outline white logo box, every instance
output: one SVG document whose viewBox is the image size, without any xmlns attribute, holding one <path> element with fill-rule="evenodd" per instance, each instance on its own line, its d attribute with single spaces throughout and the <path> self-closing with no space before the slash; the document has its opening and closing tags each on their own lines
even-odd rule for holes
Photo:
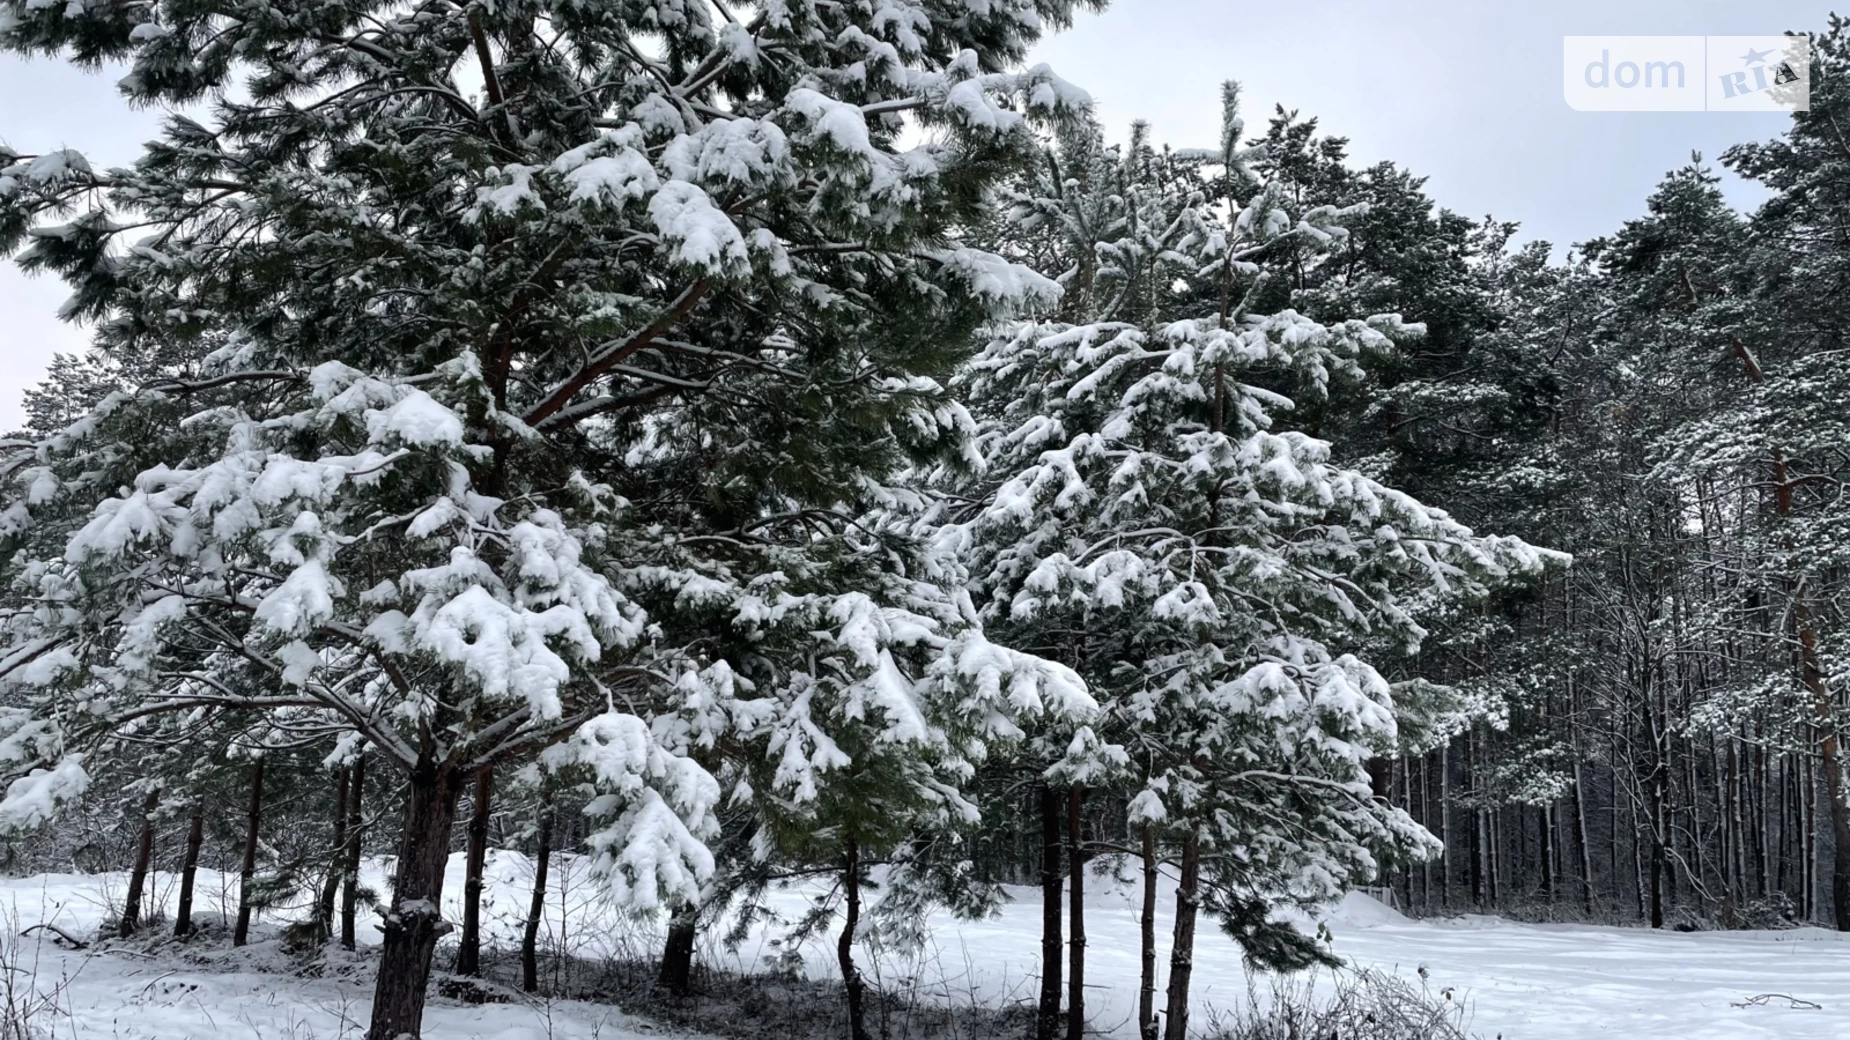
<svg viewBox="0 0 1850 1040">
<path fill-rule="evenodd" d="M 1651 111 L 1768 112 L 1805 110 L 1809 107 L 1810 37 L 1806 35 L 1772 35 L 1764 36 L 1569 36 L 1563 38 L 1563 93 L 1569 106 L 1580 111 Z"/>
</svg>

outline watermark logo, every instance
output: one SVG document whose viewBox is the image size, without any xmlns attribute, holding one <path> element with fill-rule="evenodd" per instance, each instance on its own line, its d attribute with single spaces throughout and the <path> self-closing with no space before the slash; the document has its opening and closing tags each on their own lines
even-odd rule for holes
<svg viewBox="0 0 1850 1040">
<path fill-rule="evenodd" d="M 1805 36 L 1564 36 L 1563 87 L 1567 104 L 1578 111 L 1727 111 L 1756 112 L 1801 111 L 1809 108 L 1810 38 Z"/>
</svg>

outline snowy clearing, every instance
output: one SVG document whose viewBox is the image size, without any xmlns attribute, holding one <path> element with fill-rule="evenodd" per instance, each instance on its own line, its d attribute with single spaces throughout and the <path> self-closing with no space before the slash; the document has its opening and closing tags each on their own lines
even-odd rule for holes
<svg viewBox="0 0 1850 1040">
<path fill-rule="evenodd" d="M 1577 925 L 1529 925 L 1476 916 L 1441 922 L 1412 922 L 1366 896 L 1352 895 L 1326 922 L 1338 952 L 1356 962 L 1411 974 L 1425 965 L 1434 993 L 1449 988 L 1472 1003 L 1474 1032 L 1507 1040 L 1732 1040 L 1850 1038 L 1840 1002 L 1850 990 L 1850 952 L 1839 935 L 1822 930 L 1686 933 Z M 51 1036 L 167 1040 L 245 1037 L 333 1040 L 362 1033 L 371 992 L 370 964 L 352 963 L 313 980 L 294 975 L 271 930 L 243 952 L 203 945 L 153 956 L 64 951 L 44 932 L 10 942 L 15 968 L 35 974 L 38 992 L 55 995 L 59 1011 L 34 1019 Z M 877 956 L 869 971 L 882 985 L 959 1001 L 1028 999 L 1033 989 L 1039 926 L 1038 891 L 1022 889 L 997 918 L 972 923 L 934 916 L 932 947 L 916 956 Z M 425 1033 L 434 1040 L 627 1040 L 673 1033 L 613 1007 L 574 1000 L 472 1007 L 433 997 Z M 1100 885 L 1088 912 L 1093 1019 L 1103 1035 L 1129 1036 L 1137 985 L 1136 915 L 1127 893 Z M 0 880 L 0 909 L 8 936 L 43 920 L 78 935 L 95 929 L 122 888 L 122 876 L 61 874 Z M 653 950 L 656 927 L 601 906 L 579 856 L 557 860 L 550 903 L 554 919 L 569 906 L 575 934 L 565 942 L 575 956 L 595 960 Z M 1204 932 L 1197 950 L 1196 1023 L 1207 1028 L 1216 1009 L 1242 1005 L 1250 993 L 1236 947 L 1217 934 Z M 497 851 L 487 872 L 489 938 L 510 945 L 529 893 L 530 867 L 524 856 Z M 766 967 L 777 950 L 774 934 L 760 929 L 735 956 L 707 946 L 702 954 L 728 967 Z M 235 886 L 235 878 L 201 871 L 202 906 L 210 912 Z M 816 977 L 832 977 L 832 948 L 817 942 L 802 953 Z M 1787 994 L 1824 1005 L 1822 1010 L 1795 1010 L 1779 999 L 1754 1007 L 1734 1006 L 1766 993 Z M 459 856 L 451 863 L 446 916 L 455 914 L 463 867 Z M 776 909 L 792 917 L 804 906 L 805 894 L 788 890 L 773 898 Z M 162 873 L 152 889 L 156 907 L 171 907 L 172 876 Z M 374 862 L 367 883 L 384 885 L 384 874 Z M 1158 928 L 1166 931 L 1169 892 Z"/>
<path fill-rule="evenodd" d="M 1472 1005 L 1471 1031 L 1506 1040 L 1734 1040 L 1850 1038 L 1843 1000 L 1850 991 L 1850 949 L 1839 934 L 1813 927 L 1786 931 L 1684 933 L 1586 925 L 1534 925 L 1476 916 L 1444 921 L 1412 921 L 1364 895 L 1352 894 L 1326 921 L 1337 952 L 1359 966 L 1377 966 L 1410 976 L 1425 965 L 1433 992 L 1449 988 Z M 955 994 L 974 986 L 989 999 L 1031 998 L 1038 954 L 1039 892 L 1023 887 L 998 919 L 978 922 L 932 921 L 939 945 L 917 965 L 888 964 L 888 978 L 914 973 L 929 988 Z M 1095 1026 L 1111 1036 L 1133 1037 L 1138 971 L 1138 922 L 1131 893 L 1103 892 L 1088 902 L 1088 979 L 1102 986 L 1089 997 Z M 1205 924 L 1196 944 L 1192 1021 L 1199 1030 L 1212 1023 L 1214 1009 L 1244 1005 L 1250 992 L 1237 947 Z M 1733 1005 L 1766 993 L 1783 993 L 1824 1005 L 1822 1010 L 1797 1010 L 1778 1000 L 1754 1008 Z M 1158 910 L 1159 952 L 1166 957 L 1174 890 L 1166 887 Z M 818 971 L 828 963 L 819 949 L 809 959 Z M 1271 988 L 1265 980 L 1254 980 L 1262 995 Z"/>
</svg>

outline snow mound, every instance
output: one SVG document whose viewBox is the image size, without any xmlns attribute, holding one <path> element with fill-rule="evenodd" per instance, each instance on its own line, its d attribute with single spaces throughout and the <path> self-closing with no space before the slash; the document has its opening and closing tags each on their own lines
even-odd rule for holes
<svg viewBox="0 0 1850 1040">
<path fill-rule="evenodd" d="M 1351 891 L 1325 915 L 1324 923 L 1352 928 L 1368 928 L 1409 924 L 1409 919 L 1398 911 L 1388 906 L 1372 896 L 1360 891 Z"/>
</svg>

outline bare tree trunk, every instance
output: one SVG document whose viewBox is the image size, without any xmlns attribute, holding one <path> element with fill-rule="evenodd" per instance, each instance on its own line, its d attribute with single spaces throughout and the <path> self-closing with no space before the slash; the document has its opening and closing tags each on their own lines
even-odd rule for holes
<svg viewBox="0 0 1850 1040">
<path fill-rule="evenodd" d="M 350 951 L 356 948 L 356 919 L 359 883 L 359 871 L 363 848 L 363 798 L 366 760 L 363 752 L 356 756 L 351 768 L 347 806 L 346 844 L 343 867 L 343 888 L 341 904 L 341 946 Z"/>
<path fill-rule="evenodd" d="M 1199 905 L 1200 849 L 1198 836 L 1191 832 L 1183 841 L 1175 921 L 1169 972 L 1164 1040 L 1187 1040 L 1189 992 L 1192 974 L 1192 956 Z"/>
<path fill-rule="evenodd" d="M 1631 857 L 1637 901 L 1637 913 L 1640 921 L 1649 921 L 1645 859 L 1641 843 L 1641 829 L 1637 805 L 1633 804 L 1628 807 L 1631 836 Z"/>
<path fill-rule="evenodd" d="M 1808 782 L 1809 770 L 1802 774 L 1791 767 L 1789 757 L 1783 752 L 1775 758 L 1762 750 L 1752 756 L 1755 762 L 1744 782 L 1754 822 L 1751 867 L 1759 895 L 1765 896 L 1776 890 L 1786 892 L 1790 857 L 1787 841 L 1801 828 L 1804 811 L 1802 801 Z M 1774 794 L 1777 802 L 1768 804 Z M 1790 773 L 1792 784 L 1786 782 Z"/>
<path fill-rule="evenodd" d="M 263 783 L 265 758 L 258 756 L 252 768 L 246 832 L 240 876 L 240 893 L 238 913 L 233 936 L 233 946 L 242 946 L 247 943 L 250 923 L 253 910 L 252 895 L 256 858 L 261 822 Z"/>
<path fill-rule="evenodd" d="M 1483 808 L 1479 805 L 1472 808 L 1470 839 L 1470 876 L 1471 897 L 1474 905 L 1483 906 L 1488 895 L 1485 878 L 1486 851 L 1484 847 L 1486 836 L 1486 829 Z M 1476 791 L 1479 787 L 1478 750 L 1475 730 L 1466 732 L 1466 756 L 1465 771 L 1468 791 Z"/>
<path fill-rule="evenodd" d="M 1397 758 L 1398 776 L 1401 792 L 1403 810 L 1416 821 L 1422 818 L 1416 814 L 1413 778 L 1410 757 L 1404 755 Z M 1414 914 L 1416 881 L 1414 870 L 1409 867 L 1399 871 L 1403 894 L 1402 910 L 1409 914 Z"/>
<path fill-rule="evenodd" d="M 1758 890 L 1764 881 L 1752 867 L 1751 850 L 1755 843 L 1755 832 L 1759 822 L 1750 817 L 1749 781 L 1745 773 L 1740 741 L 1731 739 L 1728 743 L 1732 822 L 1736 835 L 1733 852 L 1733 868 L 1739 879 L 1740 898 L 1742 902 L 1765 893 Z M 1785 803 L 1785 786 L 1782 776 L 1781 793 L 1782 823 Z M 1781 856 L 1779 866 L 1783 873 L 1785 858 Z"/>
<path fill-rule="evenodd" d="M 837 944 L 838 961 L 845 985 L 849 1018 L 850 1040 L 871 1040 L 865 1023 L 864 982 L 853 959 L 853 945 L 860 918 L 860 869 L 858 844 L 851 838 L 845 847 L 843 880 L 845 899 L 845 910 L 843 926 Z"/>
<path fill-rule="evenodd" d="M 1547 903 L 1552 907 L 1557 898 L 1556 863 L 1557 854 L 1555 836 L 1557 828 L 1556 803 L 1549 803 L 1540 807 L 1540 854 L 1543 887 Z"/>
<path fill-rule="evenodd" d="M 1816 846 L 1817 828 L 1816 814 L 1817 800 L 1817 769 L 1808 756 L 1805 760 L 1804 802 L 1802 832 L 1800 844 L 1804 913 L 1806 923 L 1815 923 L 1817 916 L 1817 850 Z"/>
<path fill-rule="evenodd" d="M 159 789 L 148 791 L 143 803 L 142 822 L 137 848 L 122 912 L 118 925 L 118 934 L 124 938 L 132 936 L 139 928 L 146 881 L 151 865 L 154 842 L 154 826 L 153 814 L 159 803 Z"/>
<path fill-rule="evenodd" d="M 192 913 L 198 860 L 203 840 L 203 813 L 201 804 L 195 799 L 190 814 L 185 849 L 183 857 L 178 902 L 175 921 L 174 935 L 182 939 L 193 933 Z"/>
<path fill-rule="evenodd" d="M 1439 837 L 1444 850 L 1441 855 L 1439 876 L 1440 906 L 1449 910 L 1451 901 L 1450 888 L 1450 867 L 1452 850 L 1451 829 L 1451 814 L 1450 760 L 1449 743 L 1440 747 L 1439 756 L 1440 786 L 1439 809 Z"/>
<path fill-rule="evenodd" d="M 1594 912 L 1594 900 L 1591 853 L 1587 819 L 1587 806 L 1581 765 L 1578 759 L 1575 764 L 1575 816 L 1579 851 L 1582 894 L 1584 911 L 1590 919 Z"/>
<path fill-rule="evenodd" d="M 1158 1040 L 1155 1014 L 1155 975 L 1157 958 L 1155 932 L 1155 921 L 1158 898 L 1158 871 L 1156 841 L 1153 825 L 1146 823 L 1141 827 L 1143 879 L 1142 902 L 1140 920 L 1141 974 L 1138 1019 L 1138 1034 L 1141 1040 Z"/>
<path fill-rule="evenodd" d="M 441 919 L 441 894 L 455 814 L 463 779 L 454 769 L 435 763 L 428 752 L 412 771 L 407 788 L 403 828 L 390 908 L 382 923 L 383 939 L 367 1040 L 418 1040 L 436 943 L 452 927 Z"/>
<path fill-rule="evenodd" d="M 1484 810 L 1485 849 L 1485 872 L 1488 888 L 1487 899 L 1491 907 L 1499 905 L 1502 891 L 1501 872 L 1503 862 L 1502 845 L 1501 806 L 1493 806 Z M 1486 774 L 1490 771 L 1487 763 L 1484 770 Z M 1487 774 L 1485 782 L 1487 788 L 1489 783 Z"/>
<path fill-rule="evenodd" d="M 1654 785 L 1654 790 L 1650 853 L 1649 897 L 1651 928 L 1663 928 L 1665 921 L 1665 877 L 1667 869 L 1663 814 L 1664 810 L 1662 794 Z"/>
<path fill-rule="evenodd" d="M 1062 982 L 1061 851 L 1062 811 L 1057 793 L 1049 787 L 1042 787 L 1039 792 L 1042 830 L 1041 887 L 1042 891 L 1041 984 L 1036 1029 L 1037 1040 L 1056 1040 L 1060 1030 L 1060 1010 Z"/>
<path fill-rule="evenodd" d="M 1790 843 L 1797 837 L 1797 813 L 1801 811 L 1802 780 L 1797 771 L 1788 769 L 1783 754 L 1778 757 L 1777 777 L 1779 786 L 1777 808 L 1761 806 L 1773 810 L 1757 815 L 1753 793 L 1754 781 L 1748 749 L 1744 744 L 1739 753 L 1739 792 L 1737 796 L 1737 810 L 1741 818 L 1740 872 L 1743 878 L 1743 900 L 1772 897 L 1775 893 L 1793 899 L 1792 909 L 1795 921 L 1802 908 L 1791 873 L 1798 865 Z M 1768 868 L 1764 875 L 1758 870 L 1755 858 L 1758 845 L 1767 845 Z"/>
<path fill-rule="evenodd" d="M 550 862 L 554 811 L 550 796 L 541 805 L 538 824 L 534 885 L 529 911 L 524 930 L 521 951 L 522 973 L 522 987 L 524 992 L 535 992 L 538 988 L 537 965 L 537 939 L 543 917 Z"/>
<path fill-rule="evenodd" d="M 1489 897 L 1486 878 L 1487 850 L 1487 824 L 1484 808 L 1478 807 L 1473 809 L 1473 822 L 1471 850 L 1471 880 L 1473 903 L 1480 907 L 1484 906 Z"/>
<path fill-rule="evenodd" d="M 1084 903 L 1085 854 L 1083 838 L 1083 806 L 1085 793 L 1083 787 L 1076 785 L 1068 790 L 1067 825 L 1069 852 L 1069 915 L 1070 923 L 1068 983 L 1067 1040 L 1082 1040 L 1085 1030 L 1085 1005 L 1084 992 L 1086 939 Z"/>
<path fill-rule="evenodd" d="M 348 787 L 350 783 L 350 768 L 344 765 L 338 770 L 333 830 L 332 851 L 328 871 L 317 906 L 316 924 L 321 940 L 325 941 L 334 934 L 336 899 L 345 865 Z"/>
<path fill-rule="evenodd" d="M 1423 753 L 1419 758 L 1419 793 L 1421 805 L 1420 823 L 1430 830 L 1434 829 L 1431 775 L 1432 755 Z M 1433 896 L 1433 875 L 1435 860 L 1442 862 L 1443 849 L 1439 857 L 1426 858 L 1421 864 L 1420 897 L 1419 907 L 1422 916 L 1430 912 Z"/>
<path fill-rule="evenodd" d="M 457 974 L 471 977 L 480 975 L 480 922 L 483 879 L 492 811 L 493 774 L 491 768 L 485 767 L 477 771 L 474 782 L 471 819 L 469 824 L 462 928 L 460 936 L 456 966 Z"/>
</svg>

